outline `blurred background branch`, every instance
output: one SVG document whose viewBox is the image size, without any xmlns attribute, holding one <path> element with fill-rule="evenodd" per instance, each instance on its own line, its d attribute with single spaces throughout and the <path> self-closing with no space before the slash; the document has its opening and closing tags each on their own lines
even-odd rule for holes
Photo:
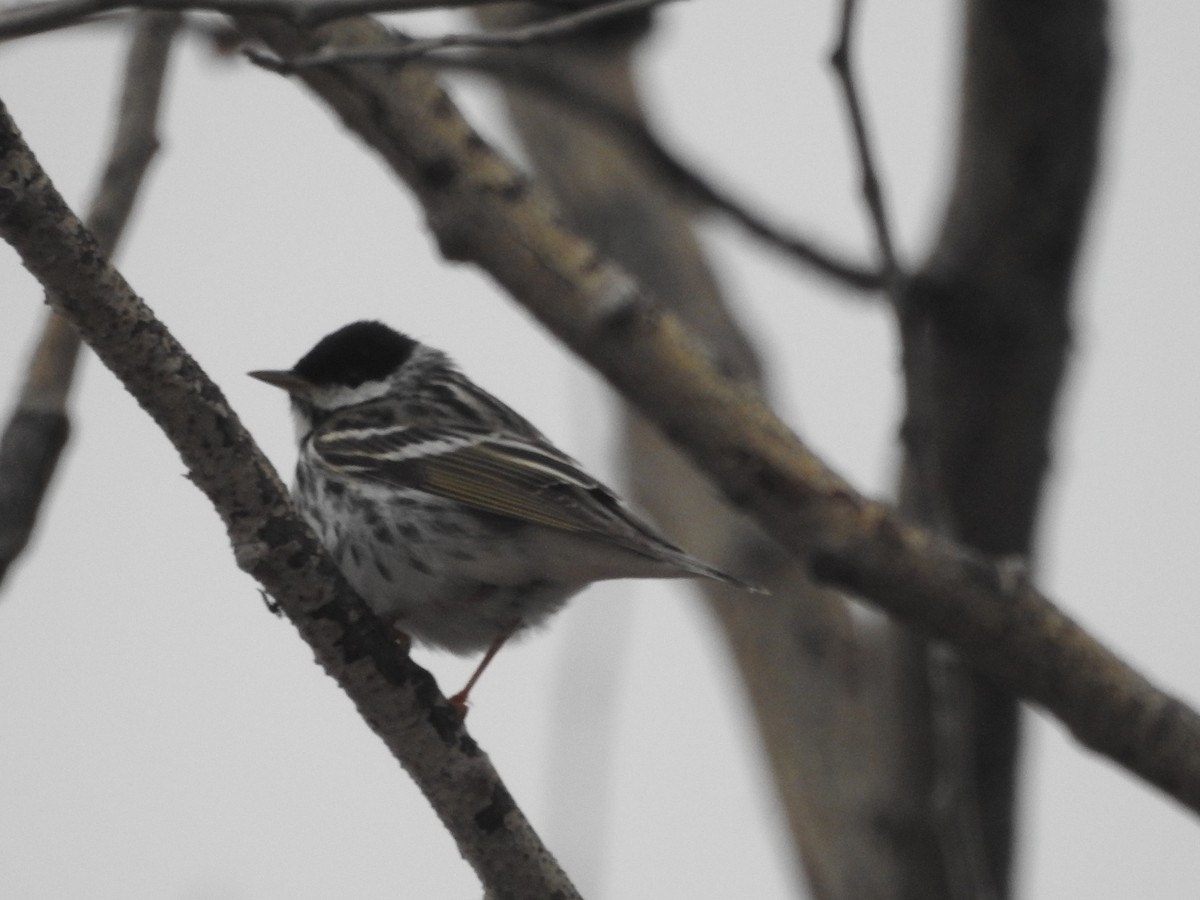
<svg viewBox="0 0 1200 900">
<path fill-rule="evenodd" d="M 414 190 L 447 259 L 476 261 L 647 410 L 624 409 L 624 446 L 633 490 L 669 532 L 691 549 L 771 587 L 778 602 L 751 604 L 713 592 L 709 604 L 743 680 L 799 869 L 815 897 L 1010 897 L 1021 735 L 1017 692 L 1059 715 L 1080 738 L 1197 809 L 1197 720 L 1191 709 L 1151 685 L 1048 603 L 1029 581 L 1071 336 L 1071 299 L 1097 164 L 1109 55 L 1107 4 L 1090 0 L 965 3 L 957 147 L 945 211 L 928 252 L 915 254 L 882 205 L 907 175 L 869 141 L 878 86 L 856 80 L 854 29 L 859 4 L 845 0 L 832 55 L 859 164 L 875 267 L 827 250 L 768 221 L 669 147 L 648 110 L 634 56 L 660 18 L 648 4 L 536 47 L 429 58 L 397 69 L 346 62 L 391 53 L 404 38 L 364 21 L 346 20 L 316 34 L 264 19 L 238 21 L 273 47 L 255 57 L 284 72 L 305 63 L 304 79 Z M 694 227 L 704 208 L 715 209 L 859 295 L 894 300 L 906 394 L 896 516 L 856 494 L 759 407 L 760 399 L 790 393 L 792 385 L 768 378 Z M 537 181 L 531 182 L 493 153 L 426 74 L 432 69 L 494 75 Z M 309 6 L 268 0 L 217 0 L 187 7 L 251 11 L 297 22 L 383 7 L 358 0 Z M 563 18 L 563 4 L 512 4 L 481 11 L 480 21 L 516 36 Z M 49 4 L 31 19 L 0 12 L 0 34 L 116 6 L 73 1 Z M 73 331 L 61 331 L 37 358 L 74 358 Z M 61 406 L 71 366 L 54 362 L 57 383 L 38 388 Z M 403 51 L 405 55 L 463 43 L 455 30 Z M 752 524 L 712 491 L 714 482 L 761 521 Z M 863 612 L 845 597 L 873 597 L 892 617 Z M 543 186 L 552 191 L 567 229 L 540 202 Z M 694 455 L 689 463 L 659 429 Z"/>
<path fill-rule="evenodd" d="M 898 298 L 906 393 L 899 503 L 905 516 L 990 556 L 1032 560 L 1046 475 L 1050 463 L 1060 385 L 1067 365 L 1072 288 L 1096 173 L 1108 71 L 1108 8 L 1102 0 L 1062 0 L 1052 3 L 971 0 L 964 7 L 957 153 L 944 216 L 935 243 Z M 913 686 L 893 699 L 910 722 L 912 746 L 924 748 L 901 783 L 925 793 L 917 818 L 910 818 L 914 868 L 922 868 L 913 889 L 926 897 L 938 871 L 947 877 L 946 896 L 1003 897 L 1010 895 L 1021 730 L 1019 706 L 1007 689 L 898 626 L 890 639 L 902 683 Z"/>
<path fill-rule="evenodd" d="M 74 330 L 49 307 L 17 401 L 0 439 L 0 582 L 27 544 L 69 432 L 67 404 L 81 344 Z M 175 13 L 143 13 L 134 18 L 111 148 L 86 220 L 102 255 L 112 258 L 148 168 L 158 148 L 157 124 L 168 55 L 181 18 Z"/>
</svg>

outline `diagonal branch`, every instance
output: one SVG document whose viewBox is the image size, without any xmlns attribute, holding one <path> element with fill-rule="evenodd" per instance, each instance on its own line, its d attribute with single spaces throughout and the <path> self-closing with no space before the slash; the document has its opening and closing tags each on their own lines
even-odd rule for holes
<svg viewBox="0 0 1200 900">
<path fill-rule="evenodd" d="M 810 561 L 818 578 L 847 588 L 926 634 L 954 645 L 974 668 L 990 674 L 1061 719 L 1084 745 L 1117 761 L 1193 809 L 1200 812 L 1200 715 L 1153 685 L 1065 615 L 1026 580 L 968 550 L 903 522 L 888 507 L 863 497 L 824 464 L 752 392 L 725 380 L 674 317 L 664 315 L 634 281 L 564 226 L 542 192 L 483 141 L 427 72 L 338 66 L 301 72 L 302 79 L 407 182 L 423 205 L 442 252 L 448 259 L 474 262 L 490 274 L 564 342 L 586 359 L 698 464 L 731 501 L 753 515 L 782 546 Z M 377 45 L 391 40 L 385 28 L 369 20 L 346 20 L 306 34 L 278 20 L 242 20 L 241 27 L 283 57 L 309 53 L 327 43 Z"/>
<path fill-rule="evenodd" d="M 352 697 L 362 715 L 426 795 L 492 898 L 573 898 L 579 896 L 523 816 L 488 759 L 466 731 L 461 718 L 438 691 L 431 677 L 398 649 L 387 629 L 349 588 L 291 505 L 285 487 L 210 379 L 99 252 L 95 240 L 65 204 L 21 138 L 4 106 L 0 103 L 0 232 L 48 291 L 57 308 L 167 434 L 187 465 L 190 479 L 210 498 L 227 528 L 239 564 L 269 591 L 313 648 L 321 664 Z"/>
<path fill-rule="evenodd" d="M 42 332 L 29 365 L 21 395 L 0 439 L 0 583 L 31 537 L 42 502 L 70 430 L 66 407 L 80 347 L 77 334 L 52 310 L 47 313 Z M 123 231 L 147 168 L 158 148 L 156 125 L 168 53 L 180 19 L 173 13 L 151 13 L 136 17 L 126 64 L 112 147 L 86 222 L 104 256 L 111 256 Z"/>
</svg>

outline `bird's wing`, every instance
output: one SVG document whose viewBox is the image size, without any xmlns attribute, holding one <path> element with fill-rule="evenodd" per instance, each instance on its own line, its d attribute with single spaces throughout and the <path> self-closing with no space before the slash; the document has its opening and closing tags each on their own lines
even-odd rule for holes
<svg viewBox="0 0 1200 900">
<path fill-rule="evenodd" d="M 319 431 L 312 439 L 312 449 L 328 470 L 393 486 L 418 490 L 487 512 L 607 540 L 645 554 L 659 549 L 682 553 L 626 508 L 611 490 L 584 472 L 577 463 L 542 440 L 531 440 L 528 436 L 460 426 L 394 425 Z"/>
</svg>

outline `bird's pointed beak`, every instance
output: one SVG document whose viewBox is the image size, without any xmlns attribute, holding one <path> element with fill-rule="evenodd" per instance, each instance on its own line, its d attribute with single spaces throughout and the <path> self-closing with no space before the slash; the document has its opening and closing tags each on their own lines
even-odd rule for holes
<svg viewBox="0 0 1200 900">
<path fill-rule="evenodd" d="M 251 377 L 284 390 L 294 396 L 305 396 L 312 391 L 312 385 L 305 379 L 288 370 L 261 370 L 247 373 Z"/>
</svg>

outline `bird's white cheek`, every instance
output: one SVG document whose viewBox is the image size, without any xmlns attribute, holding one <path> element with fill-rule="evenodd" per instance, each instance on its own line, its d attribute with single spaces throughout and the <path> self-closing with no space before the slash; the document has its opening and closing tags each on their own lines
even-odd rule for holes
<svg viewBox="0 0 1200 900">
<path fill-rule="evenodd" d="M 311 420 L 308 415 L 293 405 L 291 409 L 291 412 L 296 439 L 298 443 L 303 441 L 312 428 Z"/>
</svg>

